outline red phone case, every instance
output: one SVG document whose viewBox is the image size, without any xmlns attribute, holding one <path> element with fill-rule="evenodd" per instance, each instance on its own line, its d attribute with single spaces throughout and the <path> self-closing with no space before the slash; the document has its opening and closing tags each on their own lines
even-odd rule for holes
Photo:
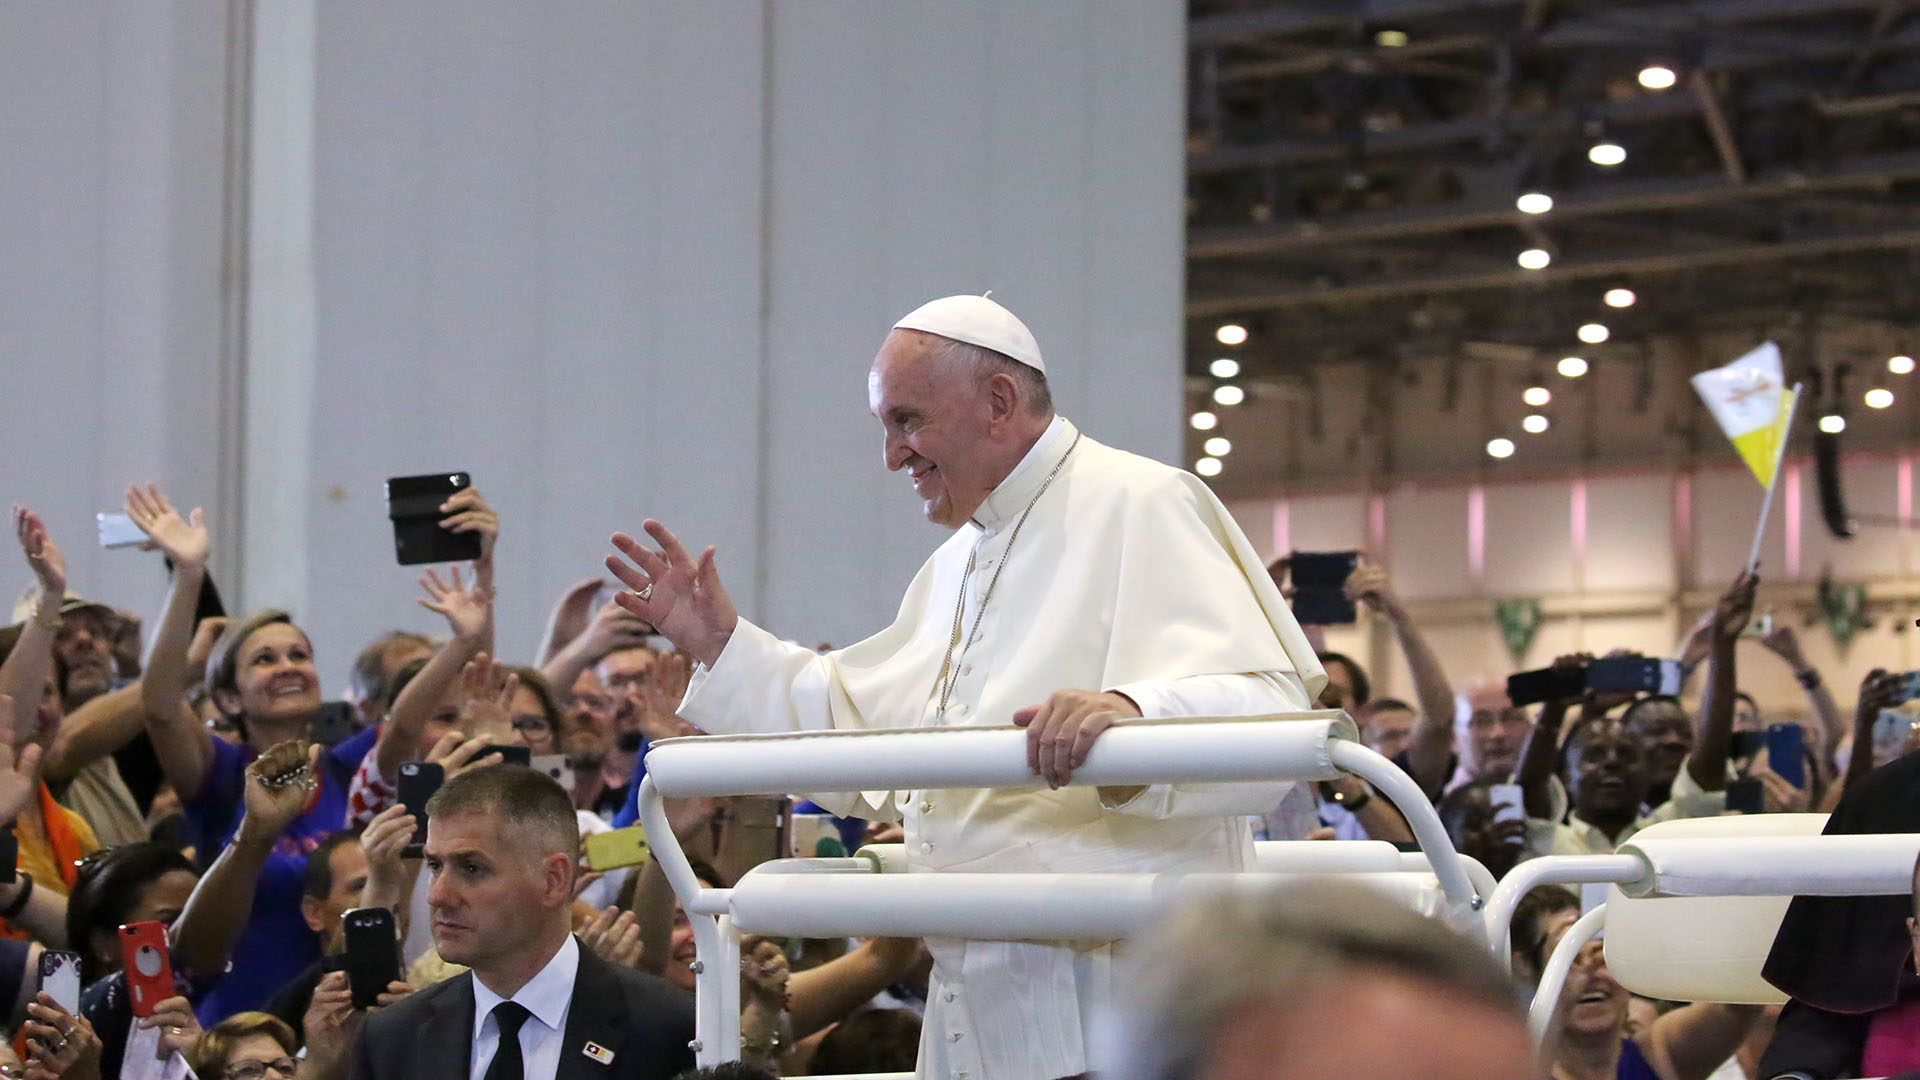
<svg viewBox="0 0 1920 1080">
<path fill-rule="evenodd" d="M 148 921 L 123 925 L 119 928 L 126 981 L 133 1016 L 143 1018 L 151 1016 L 157 1004 L 175 994 L 165 927 L 159 922 Z"/>
</svg>

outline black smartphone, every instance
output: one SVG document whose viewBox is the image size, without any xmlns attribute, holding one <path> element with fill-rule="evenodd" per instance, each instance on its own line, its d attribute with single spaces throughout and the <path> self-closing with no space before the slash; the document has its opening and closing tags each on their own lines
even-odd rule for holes
<svg viewBox="0 0 1920 1080">
<path fill-rule="evenodd" d="M 1799 724 L 1776 724 L 1769 726 L 1765 734 L 1765 742 L 1768 752 L 1768 767 L 1796 788 L 1807 787 L 1804 729 Z"/>
<path fill-rule="evenodd" d="M 1744 814 L 1760 814 L 1763 810 L 1763 788 L 1760 780 L 1756 778 L 1729 781 L 1726 786 L 1726 808 L 1730 811 L 1737 811 Z"/>
<path fill-rule="evenodd" d="M 476 533 L 454 533 L 441 528 L 441 522 L 451 516 L 440 509 L 441 505 L 454 494 L 471 486 L 470 476 L 463 471 L 391 478 L 386 481 L 388 512 L 393 528 L 398 562 L 402 565 L 462 562 L 477 559 L 481 552 L 481 537 Z"/>
<path fill-rule="evenodd" d="M 1743 761 L 1753 758 L 1767 743 L 1767 736 L 1765 732 L 1749 731 L 1739 731 L 1730 733 L 1729 754 L 1730 759 Z"/>
<path fill-rule="evenodd" d="M 1294 589 L 1291 606 L 1298 622 L 1309 625 L 1342 625 L 1357 622 L 1356 605 L 1346 597 L 1345 584 L 1357 566 L 1359 555 L 1357 551 L 1340 552 L 1293 552 L 1288 559 L 1290 578 Z"/>
<path fill-rule="evenodd" d="M 1515 673 L 1509 676 L 1506 683 L 1508 697 L 1514 706 L 1524 706 L 1555 700 L 1569 700 L 1581 697 L 1586 687 L 1586 671 L 1580 667 L 1551 667 Z"/>
<path fill-rule="evenodd" d="M 501 755 L 502 764 L 514 764 L 531 767 L 532 761 L 531 749 L 523 745 L 496 745 L 483 746 L 470 760 L 478 761 L 492 754 Z"/>
<path fill-rule="evenodd" d="M 1586 689 L 1604 693 L 1639 693 L 1675 695 L 1679 692 L 1682 674 L 1678 663 L 1672 660 L 1641 657 L 1623 656 L 1619 657 L 1604 657 L 1593 660 L 1586 668 Z"/>
<path fill-rule="evenodd" d="M 402 978 L 401 955 L 393 913 L 386 908 L 353 908 L 342 915 L 346 950 L 344 968 L 348 978 L 352 1006 L 358 1010 L 377 1006 L 379 995 L 387 991 L 388 985 Z"/>
<path fill-rule="evenodd" d="M 345 701 L 323 702 L 319 711 L 310 722 L 308 737 L 310 741 L 330 748 L 356 733 L 354 708 Z"/>
<path fill-rule="evenodd" d="M 405 857 L 418 858 L 422 854 L 428 826 L 427 802 L 444 782 L 444 769 L 439 763 L 425 762 L 406 762 L 399 767 L 398 797 L 408 812 L 416 821 L 416 829 L 412 839 L 402 850 Z"/>
</svg>

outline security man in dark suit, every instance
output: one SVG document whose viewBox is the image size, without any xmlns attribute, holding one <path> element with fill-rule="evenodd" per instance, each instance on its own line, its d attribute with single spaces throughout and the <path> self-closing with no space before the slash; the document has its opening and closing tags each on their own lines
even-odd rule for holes
<svg viewBox="0 0 1920 1080">
<path fill-rule="evenodd" d="M 547 776 L 520 765 L 500 765 L 470 770 L 449 780 L 429 802 L 426 849 L 432 934 L 441 958 L 472 970 L 368 1015 L 354 1049 L 352 1073 L 355 1080 L 664 1080 L 693 1066 L 694 1009 L 691 997 L 657 978 L 609 964 L 580 946 L 571 933 L 570 911 L 580 848 L 576 816 L 567 792 Z"/>
</svg>

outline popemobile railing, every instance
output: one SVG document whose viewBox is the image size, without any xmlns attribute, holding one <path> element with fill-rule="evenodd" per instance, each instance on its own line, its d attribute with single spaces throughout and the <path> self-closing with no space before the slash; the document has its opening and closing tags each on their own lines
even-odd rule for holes
<svg viewBox="0 0 1920 1080">
<path fill-rule="evenodd" d="M 1139 929 L 1167 900 L 1191 890 L 1271 880 L 1266 874 L 1103 874 L 886 873 L 904 863 L 896 849 L 866 850 L 861 857 L 776 860 L 749 871 L 732 889 L 702 887 L 668 825 L 662 799 L 839 791 L 1039 788 L 1045 783 L 1027 768 L 1026 731 L 1013 727 L 692 737 L 659 742 L 647 754 L 638 810 L 655 855 L 689 919 L 696 943 L 696 1059 L 702 1066 L 739 1058 L 739 931 L 794 936 L 938 936 L 992 940 L 1121 939 Z M 1476 936 L 1484 931 L 1479 909 L 1491 878 L 1453 849 L 1433 807 L 1408 774 L 1357 741 L 1353 722 L 1337 710 L 1230 719 L 1135 720 L 1104 732 L 1072 779 L 1072 784 L 1126 786 L 1178 782 L 1319 781 L 1350 773 L 1367 781 L 1406 817 L 1438 889 L 1435 913 Z M 1350 857 L 1330 849 L 1306 872 L 1372 872 L 1375 879 L 1406 879 L 1409 858 L 1375 844 Z"/>
<path fill-rule="evenodd" d="M 1722 837 L 1640 835 L 1630 838 L 1611 855 L 1545 856 L 1521 862 L 1499 882 L 1484 907 L 1486 934 L 1496 959 L 1503 965 L 1510 963 L 1510 925 L 1519 900 L 1541 884 L 1609 884 L 1628 899 L 1731 897 L 1840 896 L 1906 895 L 1912 890 L 1916 856 L 1920 856 L 1920 834 L 1854 835 L 1730 835 Z M 1584 913 L 1566 932 L 1545 964 L 1531 1007 L 1530 1029 L 1537 1046 L 1544 1041 L 1562 990 L 1580 950 L 1607 926 L 1608 905 L 1602 902 Z"/>
</svg>

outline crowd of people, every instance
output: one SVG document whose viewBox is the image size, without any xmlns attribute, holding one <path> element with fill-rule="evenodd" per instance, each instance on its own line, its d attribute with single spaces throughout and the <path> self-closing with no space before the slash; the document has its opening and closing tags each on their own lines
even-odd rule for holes
<svg viewBox="0 0 1920 1080">
<path fill-rule="evenodd" d="M 439 505 L 439 529 L 476 540 L 477 557 L 421 576 L 419 605 L 443 624 L 434 635 L 371 628 L 340 701 L 323 694 L 312 641 L 289 612 L 224 613 L 208 569 L 212 523 L 148 485 L 128 488 L 125 512 L 168 568 L 159 612 L 76 593 L 56 538 L 30 508 L 12 510 L 21 568 L 33 578 L 0 642 L 0 813 L 17 848 L 0 889 L 0 998 L 14 1032 L 0 1074 L 50 1078 L 178 1076 L 181 1062 L 203 1079 L 582 1076 L 580 1062 L 663 1080 L 693 1066 L 697 932 L 656 860 L 583 855 L 635 822 L 649 744 L 689 733 L 880 728 L 920 709 L 923 726 L 1011 721 L 1027 729 L 1029 787 L 880 797 L 863 821 L 850 794 L 817 813 L 834 851 L 907 837 L 916 871 L 1243 870 L 1251 839 L 1414 841 L 1405 817 L 1362 781 L 1071 787 L 1104 729 L 1138 718 L 1265 715 L 1337 707 L 1430 798 L 1454 845 L 1499 878 L 1537 856 L 1607 853 L 1652 823 L 1733 813 L 1831 810 L 1834 831 L 1910 831 L 1919 758 L 1879 723 L 1909 682 L 1876 670 L 1862 681 L 1851 727 L 1787 626 L 1759 636 L 1806 690 L 1811 721 L 1786 740 L 1739 687 L 1735 647 L 1752 622 L 1757 578 L 1743 572 L 1677 645 L 1675 664 L 1699 689 L 1592 687 L 1593 656 L 1562 656 L 1530 682 L 1555 687 L 1532 708 L 1509 681 L 1455 685 L 1381 569 L 1361 562 L 1344 584 L 1349 599 L 1390 627 L 1411 672 L 1411 701 L 1376 697 L 1364 667 L 1301 628 L 1220 503 L 1192 477 L 1094 443 L 1053 411 L 1037 346 L 1019 320 L 982 297 L 948 297 L 908 315 L 886 339 L 870 383 L 892 470 L 909 473 L 931 520 L 956 530 L 911 587 L 894 627 L 847 650 L 810 650 L 776 638 L 733 611 L 709 548 L 697 556 L 651 520 L 653 548 L 619 534 L 607 566 L 627 589 L 596 607 L 606 583 L 588 579 L 559 597 L 534 657 L 498 656 L 492 583 L 501 518 L 471 486 Z M 1523 898 L 1513 929 L 1513 975 L 1437 921 L 1340 889 L 1212 896 L 1174 910 L 1130 952 L 1105 942 L 748 938 L 740 943 L 740 1077 L 922 1070 L 960 1080 L 1077 1075 L 1094 1064 L 1094 1020 L 1108 1015 L 1115 1076 L 1550 1076 L 1566 1080 L 1732 1080 L 1920 1068 L 1920 995 L 1904 908 L 1795 902 L 1769 977 L 1803 989 L 1786 1008 L 1638 1000 L 1610 976 L 1598 944 L 1580 952 L 1539 1061 L 1531 1063 L 1518 1005 L 1583 906 L 1575 894 L 1547 886 Z M 703 885 L 719 888 L 780 850 L 791 799 L 676 799 L 665 816 Z M 1011 554 L 1050 485 L 1063 489 Z M 1436 1060 L 1408 1057 L 1410 1044 L 1457 1047 Z M 1804 960 L 1823 951 L 1848 958 L 1843 972 Z"/>
</svg>

